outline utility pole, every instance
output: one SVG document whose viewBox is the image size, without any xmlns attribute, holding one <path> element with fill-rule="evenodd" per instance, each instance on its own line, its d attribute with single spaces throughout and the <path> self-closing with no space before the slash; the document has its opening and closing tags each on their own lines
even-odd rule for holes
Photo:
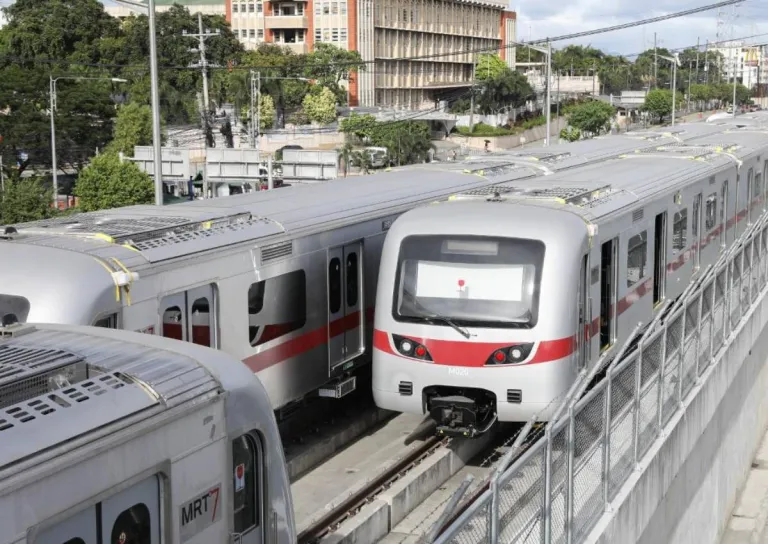
<svg viewBox="0 0 768 544">
<path fill-rule="evenodd" d="M 692 61 L 689 60 L 688 89 L 687 96 L 687 111 L 690 112 L 690 106 L 691 84 L 692 62 Z"/>
<path fill-rule="evenodd" d="M 186 30 L 182 31 L 183 35 L 194 38 L 198 38 L 198 50 L 191 49 L 191 52 L 195 52 L 199 51 L 200 55 L 200 62 L 199 66 L 202 70 L 203 82 L 203 96 L 205 112 L 209 107 L 208 75 L 207 72 L 208 66 L 206 57 L 205 42 L 206 38 L 220 35 L 220 30 L 211 31 L 210 29 L 203 30 L 202 15 L 198 12 L 198 33 L 194 34 L 188 34 Z"/>
<path fill-rule="evenodd" d="M 697 85 L 699 82 L 699 62 L 700 44 L 700 40 L 697 36 L 696 60 L 696 75 L 697 73 L 696 81 Z"/>
<path fill-rule="evenodd" d="M 708 75 L 709 75 L 708 53 L 708 39 L 706 40 L 705 51 L 705 64 L 704 68 L 705 74 L 705 84 L 709 84 L 709 79 Z"/>
<path fill-rule="evenodd" d="M 547 41 L 547 83 L 546 106 L 547 109 L 546 114 L 546 127 L 547 133 L 545 143 L 546 147 L 550 147 L 551 137 L 551 89 L 552 67 L 552 48 L 551 41 Z"/>
<path fill-rule="evenodd" d="M 258 149 L 259 145 L 260 127 L 260 106 L 261 84 L 261 73 L 251 69 L 250 74 L 251 101 L 250 114 L 250 126 L 249 137 L 251 146 Z"/>
<path fill-rule="evenodd" d="M 654 88 L 658 88 L 657 81 L 657 68 L 658 64 L 657 49 L 657 35 L 655 31 L 654 34 Z"/>
<path fill-rule="evenodd" d="M 476 61 L 473 65 L 472 80 L 470 90 L 470 111 L 469 130 L 470 136 L 473 132 L 474 120 L 474 108 L 475 104 L 474 99 L 474 93 L 476 74 Z M 530 54 L 530 47 L 529 49 L 529 56 Z"/>
</svg>

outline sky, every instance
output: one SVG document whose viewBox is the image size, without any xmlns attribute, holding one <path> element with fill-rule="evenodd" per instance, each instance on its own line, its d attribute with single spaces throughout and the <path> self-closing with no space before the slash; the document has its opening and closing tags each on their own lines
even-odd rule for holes
<svg viewBox="0 0 768 544">
<path fill-rule="evenodd" d="M 621 24 L 712 4 L 718 0 L 557 0 L 546 2 L 539 0 L 513 0 L 510 8 L 517 12 L 517 24 L 518 40 L 540 39 Z M 717 29 L 717 9 L 696 15 L 583 38 L 569 42 L 555 42 L 554 47 L 561 47 L 568 44 L 591 45 L 611 54 L 636 54 L 653 47 L 654 31 L 659 47 L 676 48 L 695 46 L 699 38 L 703 48 L 705 40 L 716 41 Z M 737 5 L 734 32 L 736 38 L 762 34 L 766 35 L 750 39 L 747 43 L 768 43 L 768 0 L 747 0 Z M 728 23 L 732 20 L 733 6 L 725 7 Z M 730 37 L 730 28 L 728 27 L 726 39 Z"/>
</svg>

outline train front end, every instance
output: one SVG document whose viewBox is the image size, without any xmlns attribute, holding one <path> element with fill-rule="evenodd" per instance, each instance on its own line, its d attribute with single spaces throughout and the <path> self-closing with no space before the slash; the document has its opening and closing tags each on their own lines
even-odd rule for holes
<svg viewBox="0 0 768 544">
<path fill-rule="evenodd" d="M 562 209 L 505 202 L 453 201 L 420 208 L 404 214 L 392 225 L 384 245 L 378 284 L 373 353 L 373 395 L 378 407 L 401 412 L 431 415 L 442 434 L 475 437 L 486 431 L 496 421 L 525 421 L 535 414 L 544 422 L 571 383 L 577 370 L 579 266 L 590 245 L 585 221 L 577 215 Z"/>
</svg>

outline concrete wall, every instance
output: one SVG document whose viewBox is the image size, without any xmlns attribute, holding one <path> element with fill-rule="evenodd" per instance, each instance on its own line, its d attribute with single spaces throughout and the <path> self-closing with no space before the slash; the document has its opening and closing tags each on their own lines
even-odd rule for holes
<svg viewBox="0 0 768 544">
<path fill-rule="evenodd" d="M 748 473 L 752 459 L 768 423 L 768 330 L 764 327 L 768 321 L 768 302 L 764 292 L 758 304 L 735 335 L 733 342 L 728 349 L 702 377 L 697 394 L 691 397 L 685 411 L 675 416 L 665 428 L 665 440 L 657 442 L 612 504 L 611 512 L 605 514 L 588 538 L 587 542 L 616 543 L 640 542 L 650 544 L 666 543 L 685 544 L 699 544 L 717 542 L 723 534 L 738 493 Z"/>
<path fill-rule="evenodd" d="M 489 137 L 468 137 L 453 135 L 448 140 L 460 145 L 465 145 L 470 148 L 477 149 L 483 149 L 485 145 L 485 140 L 490 140 L 489 148 L 491 151 L 515 148 L 521 146 L 521 137 L 525 137 L 525 142 L 528 143 L 544 139 L 546 135 L 546 126 L 542 125 L 525 131 L 519 134 L 507 136 Z M 567 125 L 567 121 L 564 117 L 558 118 L 551 118 L 551 132 L 553 144 L 559 137 L 560 130 Z"/>
</svg>

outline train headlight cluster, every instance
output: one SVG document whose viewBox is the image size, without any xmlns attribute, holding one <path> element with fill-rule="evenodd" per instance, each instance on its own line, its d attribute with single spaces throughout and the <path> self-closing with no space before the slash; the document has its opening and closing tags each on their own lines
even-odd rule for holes
<svg viewBox="0 0 768 544">
<path fill-rule="evenodd" d="M 433 361 L 430 354 L 426 347 L 413 340 L 394 334 L 392 336 L 396 348 L 399 353 L 404 356 L 427 361 Z"/>
<path fill-rule="evenodd" d="M 530 354 L 533 347 L 533 343 L 524 343 L 498 349 L 491 354 L 486 363 L 486 365 L 493 365 L 516 364 L 520 363 L 527 359 Z"/>
</svg>

